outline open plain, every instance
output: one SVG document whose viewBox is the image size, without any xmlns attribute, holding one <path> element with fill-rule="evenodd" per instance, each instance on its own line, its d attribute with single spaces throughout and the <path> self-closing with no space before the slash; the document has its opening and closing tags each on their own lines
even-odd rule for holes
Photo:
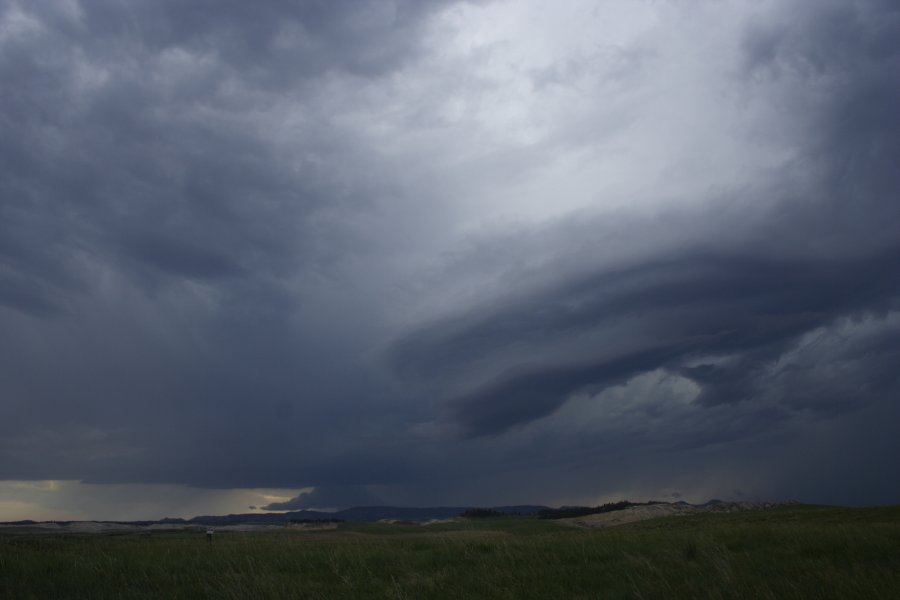
<svg viewBox="0 0 900 600">
<path fill-rule="evenodd" d="M 378 523 L 342 523 L 332 529 L 310 531 L 285 527 L 257 531 L 221 529 L 209 542 L 200 527 L 135 532 L 122 528 L 90 533 L 66 533 L 8 528 L 0 529 L 0 597 L 11 599 L 42 598 L 697 598 L 900 598 L 900 507 L 844 508 L 797 505 L 783 505 L 761 510 L 711 512 L 666 516 L 596 528 L 519 516 L 485 519 L 462 519 L 425 525 Z"/>
</svg>

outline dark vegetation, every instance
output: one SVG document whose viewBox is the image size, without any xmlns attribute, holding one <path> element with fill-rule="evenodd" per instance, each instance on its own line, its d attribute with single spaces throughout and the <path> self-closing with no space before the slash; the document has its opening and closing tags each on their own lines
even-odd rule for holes
<svg viewBox="0 0 900 600">
<path fill-rule="evenodd" d="M 546 508 L 538 511 L 537 517 L 541 519 L 557 519 L 581 517 L 587 515 L 611 512 L 616 511 L 635 506 L 652 504 L 652 502 L 641 503 L 637 503 L 626 501 L 621 501 L 604 504 L 594 507 L 572 506 L 566 506 L 558 508 Z"/>
<path fill-rule="evenodd" d="M 306 518 L 302 519 L 289 519 L 288 522 L 292 524 L 299 524 L 308 525 L 306 524 L 316 525 L 337 524 L 345 522 L 343 519 L 330 518 L 318 519 L 313 519 Z"/>
<path fill-rule="evenodd" d="M 218 533 L 210 544 L 201 533 L 183 531 L 147 537 L 0 533 L 0 599 L 54 598 L 552 598 L 622 598 L 851 599 L 900 598 L 900 507 L 850 509 L 793 505 L 766 510 L 670 517 L 591 531 L 562 525 L 552 520 L 514 516 L 468 519 L 425 526 L 345 522 L 328 531 L 306 531 L 288 528 L 268 533 Z"/>
<path fill-rule="evenodd" d="M 498 518 L 508 516 L 508 514 L 494 509 L 486 508 L 472 508 L 461 512 L 460 517 L 472 519 L 493 518 Z"/>
<path fill-rule="evenodd" d="M 473 507 L 416 507 L 371 506 L 347 508 L 334 512 L 307 510 L 284 512 L 197 516 L 190 519 L 165 519 L 160 522 L 179 524 L 225 525 L 239 523 L 280 523 L 308 519 L 339 519 L 344 521 L 371 522 L 386 519 L 394 520 L 423 521 L 455 518 Z M 491 509 L 504 514 L 533 514 L 548 507 L 534 505 L 495 506 Z"/>
</svg>

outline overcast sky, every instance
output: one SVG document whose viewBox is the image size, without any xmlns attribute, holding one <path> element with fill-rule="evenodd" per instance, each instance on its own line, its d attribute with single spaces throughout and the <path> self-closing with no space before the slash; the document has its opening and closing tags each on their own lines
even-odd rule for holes
<svg viewBox="0 0 900 600">
<path fill-rule="evenodd" d="M 900 502 L 900 6 L 892 0 L 676 0 L 456 1 L 0 0 L 0 518 L 137 518 L 356 504 L 465 505 L 596 503 L 611 500 L 745 498 L 860 504 Z"/>
</svg>

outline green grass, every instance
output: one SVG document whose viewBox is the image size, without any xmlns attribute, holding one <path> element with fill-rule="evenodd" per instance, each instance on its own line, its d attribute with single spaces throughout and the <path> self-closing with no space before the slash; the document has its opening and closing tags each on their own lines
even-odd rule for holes
<svg viewBox="0 0 900 600">
<path fill-rule="evenodd" d="M 210 545 L 202 533 L 173 533 L 145 536 L 0 535 L 0 598 L 626 598 L 900 598 L 900 507 L 854 509 L 796 506 L 759 512 L 667 518 L 600 530 L 581 530 L 546 521 L 518 517 L 426 526 L 344 524 L 336 530 L 314 532 L 218 533 Z"/>
</svg>

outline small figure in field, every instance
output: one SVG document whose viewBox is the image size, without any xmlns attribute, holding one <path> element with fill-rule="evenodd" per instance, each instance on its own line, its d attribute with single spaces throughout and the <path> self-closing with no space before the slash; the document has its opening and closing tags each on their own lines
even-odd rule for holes
<svg viewBox="0 0 900 600">
<path fill-rule="evenodd" d="M 213 536 L 214 532 L 214 528 L 207 528 L 206 533 L 206 538 L 208 543 L 211 543 Z"/>
</svg>

